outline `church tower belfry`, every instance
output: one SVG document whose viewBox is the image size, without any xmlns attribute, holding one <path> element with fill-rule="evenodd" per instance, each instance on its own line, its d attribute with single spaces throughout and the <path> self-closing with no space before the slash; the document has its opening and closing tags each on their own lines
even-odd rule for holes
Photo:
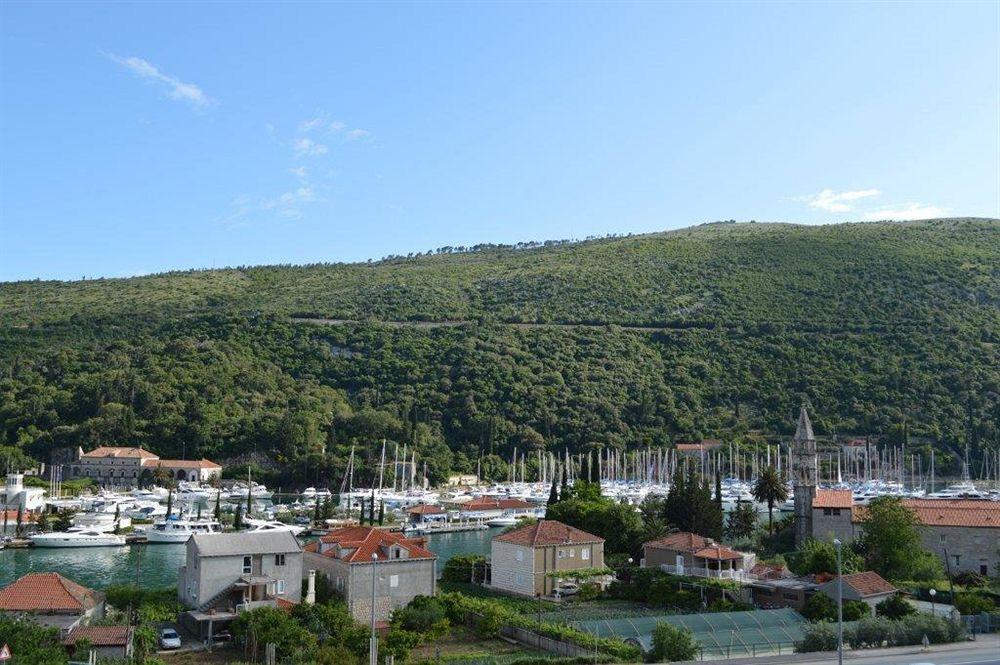
<svg viewBox="0 0 1000 665">
<path fill-rule="evenodd" d="M 812 504 L 816 493 L 817 477 L 817 460 L 816 443 L 811 424 L 804 404 L 800 411 L 796 430 L 791 447 L 792 474 L 794 495 L 795 521 L 795 544 L 798 549 L 813 535 L 812 520 Z"/>
</svg>

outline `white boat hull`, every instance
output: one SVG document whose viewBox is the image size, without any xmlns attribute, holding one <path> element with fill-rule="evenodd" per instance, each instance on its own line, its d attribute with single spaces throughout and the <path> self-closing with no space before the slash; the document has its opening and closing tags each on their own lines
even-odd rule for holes
<svg viewBox="0 0 1000 665">
<path fill-rule="evenodd" d="M 111 534 L 104 534 L 95 537 L 78 535 L 66 532 L 68 533 L 39 534 L 30 538 L 34 547 L 59 548 L 100 547 L 123 546 L 127 543 L 124 537 Z"/>
</svg>

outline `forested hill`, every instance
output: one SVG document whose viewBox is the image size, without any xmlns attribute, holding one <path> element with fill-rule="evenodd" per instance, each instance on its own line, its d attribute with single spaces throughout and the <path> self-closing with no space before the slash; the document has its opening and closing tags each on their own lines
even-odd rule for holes
<svg viewBox="0 0 1000 665">
<path fill-rule="evenodd" d="M 749 442 L 789 432 L 795 407 L 804 398 L 810 401 L 819 433 L 901 435 L 904 420 L 914 441 L 934 442 L 947 461 L 968 442 L 975 454 L 1000 442 L 1000 220 L 951 219 L 916 222 L 814 226 L 717 223 L 666 233 L 537 246 L 456 248 L 369 263 L 261 267 L 169 273 L 141 278 L 0 284 L 0 432 L 5 444 L 46 460 L 50 449 L 67 445 L 142 444 L 162 454 L 232 458 L 252 450 L 281 464 L 281 473 L 306 481 L 336 473 L 351 443 L 409 442 L 428 461 L 432 475 L 470 468 L 481 453 L 521 450 L 655 445 L 704 435 Z M 334 327 L 301 322 L 318 318 L 342 321 Z"/>
</svg>

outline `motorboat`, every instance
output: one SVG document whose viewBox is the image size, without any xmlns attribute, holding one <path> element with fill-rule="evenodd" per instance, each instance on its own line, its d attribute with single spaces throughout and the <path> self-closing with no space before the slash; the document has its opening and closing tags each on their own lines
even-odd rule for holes
<svg viewBox="0 0 1000 665">
<path fill-rule="evenodd" d="M 193 534 L 205 534 L 222 533 L 222 525 L 217 521 L 193 520 L 178 518 L 170 518 L 161 522 L 154 524 L 152 528 L 146 530 L 147 541 L 151 543 L 185 543 Z"/>
<path fill-rule="evenodd" d="M 31 535 L 30 540 L 35 547 L 59 548 L 122 546 L 126 544 L 125 536 L 91 530 L 55 532 Z"/>
<path fill-rule="evenodd" d="M 490 519 L 486 521 L 486 524 L 491 527 L 507 527 L 516 525 L 518 521 L 518 517 L 511 515 L 501 515 L 501 516 Z"/>
<path fill-rule="evenodd" d="M 304 527 L 292 524 L 286 524 L 279 521 L 270 521 L 251 518 L 244 518 L 244 524 L 251 527 L 246 533 L 260 533 L 272 531 L 289 531 L 296 537 L 306 529 Z"/>
<path fill-rule="evenodd" d="M 131 526 L 131 518 L 123 513 L 119 515 L 116 521 L 114 513 L 102 512 L 89 512 L 85 513 L 79 513 L 73 516 L 70 521 L 72 526 L 67 530 L 73 532 L 92 531 L 102 533 L 111 533 L 117 528 L 119 529 L 126 528 Z"/>
</svg>

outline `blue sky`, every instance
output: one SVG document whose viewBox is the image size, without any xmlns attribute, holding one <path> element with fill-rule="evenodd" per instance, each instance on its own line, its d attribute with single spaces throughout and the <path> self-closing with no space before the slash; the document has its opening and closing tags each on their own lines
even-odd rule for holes
<svg viewBox="0 0 1000 665">
<path fill-rule="evenodd" d="M 7 3 L 0 4 L 0 280 L 120 276 L 194 267 L 357 260 L 445 246 L 665 230 L 718 219 L 807 222 L 955 215 L 1000 216 L 1000 3 L 919 3 L 363 4 L 155 4 Z"/>
</svg>

